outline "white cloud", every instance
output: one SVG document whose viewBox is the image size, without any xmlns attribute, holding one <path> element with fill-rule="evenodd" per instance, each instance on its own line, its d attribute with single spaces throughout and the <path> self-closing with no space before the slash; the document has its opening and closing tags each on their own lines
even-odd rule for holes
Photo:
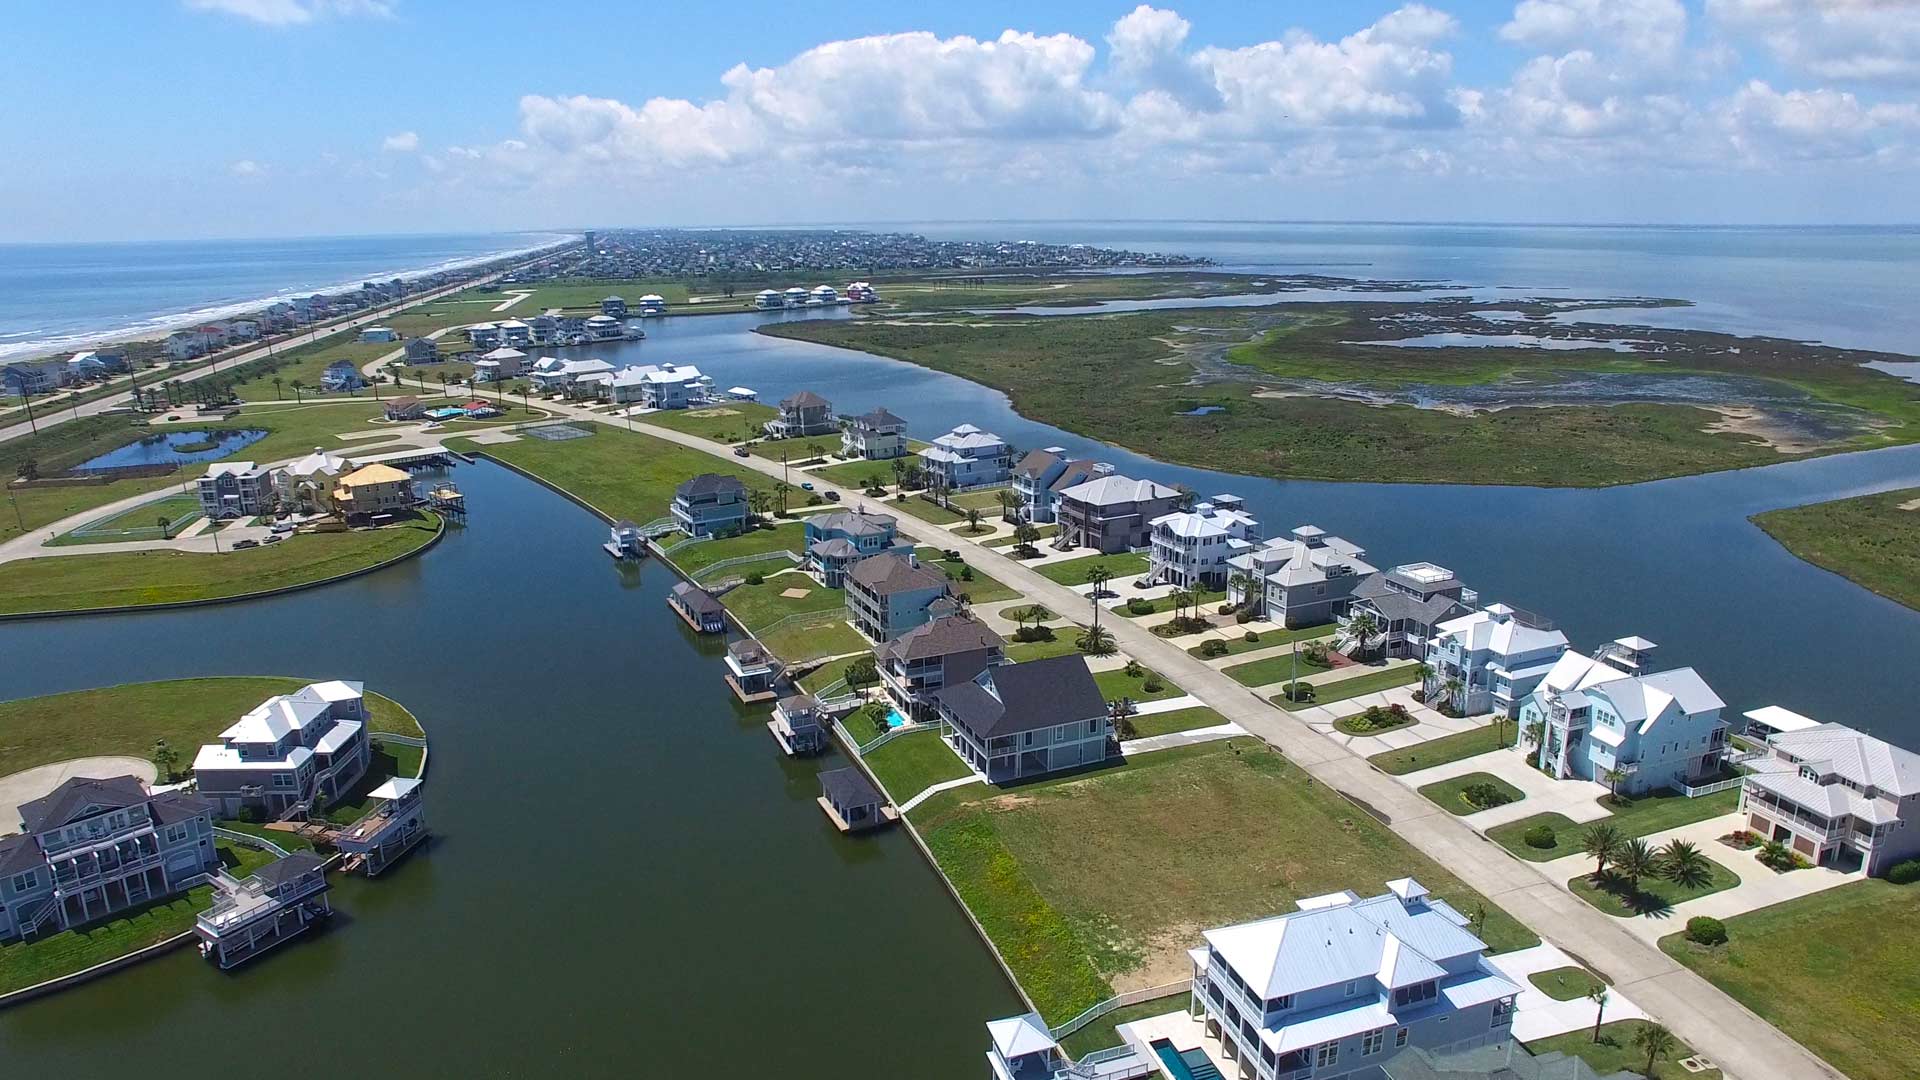
<svg viewBox="0 0 1920 1080">
<path fill-rule="evenodd" d="M 289 26 L 306 24 L 321 18 L 362 16 L 386 18 L 393 16 L 393 6 L 386 0 L 184 0 L 185 5 L 192 10 L 230 15 L 267 26 Z"/>
<path fill-rule="evenodd" d="M 1909 104 L 1864 105 L 1854 94 L 1829 89 L 1777 91 L 1764 81 L 1752 80 L 1719 106 L 1717 118 L 1734 148 L 1754 161 L 1764 162 L 1783 157 L 1806 160 L 1861 158 L 1897 154 L 1903 147 L 1895 141 L 1900 133 L 1920 127 L 1920 106 Z"/>
<path fill-rule="evenodd" d="M 382 149 L 386 151 L 411 153 L 418 150 L 420 145 L 420 138 L 416 132 L 406 131 L 389 135 L 382 140 Z"/>
<path fill-rule="evenodd" d="M 241 178 L 257 178 L 262 176 L 268 171 L 268 167 L 251 159 L 241 159 L 230 164 L 228 170 L 231 175 Z"/>
<path fill-rule="evenodd" d="M 1684 43 L 1688 22 L 1686 10 L 1677 0 L 1522 0 L 1515 8 L 1512 18 L 1498 30 L 1501 39 L 1534 48 L 1549 51 L 1599 48 L 1648 60 L 1671 59 Z"/>
<path fill-rule="evenodd" d="M 1915 0 L 1705 0 L 1708 17 L 1736 37 L 1757 40 L 1779 60 L 1800 71 L 1826 79 L 1864 82 L 1871 81 L 1920 82 L 1920 3 Z"/>
</svg>

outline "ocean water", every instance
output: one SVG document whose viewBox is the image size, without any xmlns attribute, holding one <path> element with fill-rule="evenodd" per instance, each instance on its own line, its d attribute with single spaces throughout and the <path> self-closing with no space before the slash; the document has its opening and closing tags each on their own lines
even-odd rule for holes
<svg viewBox="0 0 1920 1080">
<path fill-rule="evenodd" d="M 1624 323 L 1815 341 L 1846 347 L 1920 354 L 1920 227 L 1616 227 L 1228 222 L 924 222 L 887 225 L 936 238 L 1034 240 L 1208 256 L 1224 269 L 1263 274 L 1306 274 L 1381 280 L 1415 280 L 1467 287 L 1476 297 L 1660 297 L 1691 301 L 1692 307 L 1561 313 L 1556 321 Z M 1373 299 L 1403 299 L 1387 293 Z"/>
<path fill-rule="evenodd" d="M 160 332 L 258 307 L 273 299 L 451 268 L 561 241 L 564 233 L 497 233 L 493 234 L 308 238 L 304 239 L 65 244 L 0 244 L 0 360 L 55 351 L 99 337 L 132 332 Z"/>
</svg>

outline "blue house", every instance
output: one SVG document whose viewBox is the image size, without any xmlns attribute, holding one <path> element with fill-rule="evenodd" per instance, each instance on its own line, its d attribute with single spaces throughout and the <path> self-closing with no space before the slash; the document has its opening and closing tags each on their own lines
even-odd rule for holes
<svg viewBox="0 0 1920 1080">
<path fill-rule="evenodd" d="M 899 546 L 897 539 L 897 522 L 894 517 L 857 511 L 842 511 L 808 518 L 804 526 L 806 568 L 830 588 L 843 588 L 846 570 L 862 559 L 893 550 Z"/>
<path fill-rule="evenodd" d="M 321 377 L 321 390 L 329 392 L 339 392 L 356 390 L 367 386 L 367 381 L 353 363 L 347 360 L 339 360 L 330 364 L 325 368 Z"/>
<path fill-rule="evenodd" d="M 1692 667 L 1643 674 L 1648 655 L 1658 646 L 1641 638 L 1629 637 L 1605 644 L 1590 657 L 1568 652 L 1521 704 L 1516 736 L 1542 770 L 1555 777 L 1584 779 L 1609 784 L 1624 794 L 1642 794 L 1699 782 L 1718 774 L 1726 745 L 1727 724 L 1720 714 L 1725 704 Z"/>
</svg>

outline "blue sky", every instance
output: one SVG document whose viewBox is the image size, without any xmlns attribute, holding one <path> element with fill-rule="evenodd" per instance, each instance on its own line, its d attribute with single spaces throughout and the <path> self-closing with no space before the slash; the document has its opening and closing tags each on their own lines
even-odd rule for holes
<svg viewBox="0 0 1920 1080">
<path fill-rule="evenodd" d="M 0 129 L 9 160 L 0 189 L 10 209 L 0 240 L 32 241 L 939 218 L 1228 217 L 1297 219 L 1850 223 L 1912 221 L 1920 124 L 1920 5 L 1906 0 L 1526 0 L 1516 2 L 1052 4 L 982 2 L 947 6 L 441 2 L 437 0 L 153 0 L 111 7 L 112 19 L 45 2 L 12 10 Z"/>
</svg>

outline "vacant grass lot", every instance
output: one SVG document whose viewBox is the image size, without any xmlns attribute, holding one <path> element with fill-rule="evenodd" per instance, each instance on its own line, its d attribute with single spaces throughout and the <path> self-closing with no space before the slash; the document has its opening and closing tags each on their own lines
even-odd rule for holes
<svg viewBox="0 0 1920 1080">
<path fill-rule="evenodd" d="M 1363 695 L 1410 684 L 1418 680 L 1416 665 L 1409 664 L 1381 671 L 1319 683 L 1311 679 L 1302 680 L 1316 686 L 1313 702 L 1301 703 L 1290 702 L 1280 695 L 1274 695 L 1271 699 L 1274 704 L 1291 711 L 1315 705 L 1327 704 Z"/>
<path fill-rule="evenodd" d="M 0 702 L 0 776 L 46 764 L 84 756 L 119 755 L 146 758 L 162 737 L 183 757 L 178 769 L 186 770 L 198 745 L 217 740 L 218 733 L 269 696 L 294 691 L 312 679 L 268 676 L 202 678 L 136 683 Z M 413 736 L 423 734 L 418 723 L 403 706 L 377 693 L 367 693 L 371 730 Z"/>
<path fill-rule="evenodd" d="M 589 437 L 553 442 L 532 438 L 484 447 L 470 447 L 522 469 L 578 497 L 609 518 L 646 522 L 666 515 L 676 486 L 703 472 L 740 477 L 751 489 L 772 491 L 773 481 L 753 471 L 735 468 L 730 462 L 647 435 L 586 421 L 581 426 L 592 433 Z"/>
<path fill-rule="evenodd" d="M 1088 584 L 1091 580 L 1090 574 L 1097 568 L 1103 568 L 1109 572 L 1112 579 L 1122 580 L 1144 574 L 1150 566 L 1147 556 L 1132 551 L 1109 555 L 1097 555 L 1057 562 L 1038 567 L 1037 572 L 1050 580 L 1069 586 Z"/>
<path fill-rule="evenodd" d="M 692 409 L 659 411 L 635 417 L 638 422 L 727 443 L 733 443 L 761 436 L 763 423 L 778 413 L 772 407 L 752 402 L 729 402 Z"/>
<path fill-rule="evenodd" d="M 971 568 L 971 579 L 963 578 L 969 566 L 963 559 L 945 559 L 937 547 L 921 547 L 916 549 L 916 554 L 923 564 L 940 569 L 946 574 L 956 594 L 964 594 L 972 604 L 986 604 L 1015 599 L 1023 595 L 977 568 Z"/>
<path fill-rule="evenodd" d="M 884 486 L 892 486 L 896 480 L 891 461 L 855 460 L 809 470 L 810 474 L 835 485 L 853 490 L 865 490 L 872 481 Z M 904 458 L 896 460 L 912 460 Z"/>
<path fill-rule="evenodd" d="M 964 514 L 956 512 L 915 494 L 904 498 L 896 498 L 884 504 L 888 510 L 904 513 L 937 525 L 947 525 L 965 521 Z"/>
<path fill-rule="evenodd" d="M 1222 628 L 1222 632 L 1227 651 L 1224 655 L 1228 657 L 1287 644 L 1332 636 L 1339 629 L 1334 623 L 1325 625 L 1292 629 L 1278 629 L 1256 632 L 1256 640 L 1248 641 L 1245 637 L 1246 631 L 1235 627 Z M 1200 644 L 1188 647 L 1188 652 L 1197 657 L 1206 658 Z"/>
<path fill-rule="evenodd" d="M 1716 1069 L 1690 1073 L 1678 1063 L 1694 1054 L 1693 1050 L 1676 1038 L 1673 1050 L 1655 1060 L 1653 1073 L 1647 1074 L 1647 1054 L 1633 1043 L 1634 1035 L 1648 1021 L 1626 1020 L 1601 1025 L 1599 1042 L 1594 1042 L 1592 1027 L 1525 1044 L 1527 1049 L 1536 1055 L 1557 1052 L 1584 1059 L 1600 1076 L 1609 1076 L 1622 1071 L 1651 1076 L 1661 1080 L 1720 1080 L 1722 1073 Z"/>
<path fill-rule="evenodd" d="M 687 575 L 697 577 L 708 567 L 725 560 L 785 551 L 804 557 L 805 525 L 795 520 L 757 529 L 734 536 L 714 539 L 690 545 L 673 552 L 670 558 Z M 768 575 L 796 564 L 771 558 L 763 561 L 726 568 L 719 576 L 743 575 L 754 572 Z M 673 539 L 661 541 L 671 546 Z"/>
<path fill-rule="evenodd" d="M 1628 838 L 1643 836 L 1729 813 L 1738 807 L 1739 790 L 1735 789 L 1691 799 L 1674 792 L 1657 793 L 1615 804 L 1603 795 L 1598 802 L 1612 814 L 1606 820 Z M 1581 852 L 1582 838 L 1589 824 L 1574 823 L 1558 813 L 1544 813 L 1488 829 L 1488 837 L 1523 859 L 1544 862 Z M 1536 824 L 1545 824 L 1555 830 L 1556 844 L 1550 848 L 1533 848 L 1523 841 L 1524 832 Z"/>
<path fill-rule="evenodd" d="M 1162 700 L 1181 696 L 1185 692 L 1169 680 L 1144 666 L 1139 677 L 1129 675 L 1124 668 L 1095 673 L 1094 680 L 1104 700 L 1111 701 L 1126 697 L 1138 702 Z M 1146 685 L 1151 682 L 1157 685 L 1157 689 L 1149 690 Z"/>
<path fill-rule="evenodd" d="M 1019 542 L 1015 537 L 1005 536 L 986 541 L 983 545 L 993 548 L 1010 548 L 1016 546 Z M 1039 536 L 1034 542 L 1038 547 L 1042 540 L 1055 536 L 1058 532 L 1058 526 L 1054 524 L 1043 524 L 1035 527 Z"/>
<path fill-rule="evenodd" d="M 1313 663 L 1306 652 L 1288 652 L 1224 668 L 1223 673 L 1245 686 L 1254 687 L 1290 680 L 1297 675 L 1303 677 L 1330 670 L 1331 662 Z M 1367 678 L 1362 674 L 1355 678 Z"/>
<path fill-rule="evenodd" d="M 378 529 L 331 533 L 295 534 L 278 543 L 241 551 L 208 552 L 146 551 L 40 557 L 0 564 L 0 612 L 73 611 L 229 598 L 332 579 L 417 551 L 433 540 L 439 528 L 438 517 L 429 514 L 422 520 Z"/>
<path fill-rule="evenodd" d="M 720 598 L 731 614 L 750 630 L 758 630 L 788 616 L 811 613 L 838 612 L 844 610 L 845 599 L 842 590 L 828 588 L 801 574 L 783 574 L 769 577 L 757 585 L 748 584 L 739 586 L 726 593 Z M 795 597 L 781 595 L 789 590 L 804 590 L 804 595 Z"/>
<path fill-rule="evenodd" d="M 1695 945 L 1677 933 L 1660 939 L 1663 950 L 1856 1080 L 1904 1080 L 1914 1075 L 1914 1062 L 1920 1059 L 1920 888 L 1867 879 L 1727 919 L 1728 944 L 1710 948 Z"/>
<path fill-rule="evenodd" d="M 1049 1021 L 1057 1023 L 1110 994 L 1114 985 L 1151 985 L 1181 979 L 1190 968 L 1184 952 L 1205 928 L 1290 911 L 1298 898 L 1349 888 L 1368 895 L 1392 878 L 1411 874 L 1472 917 L 1484 911 L 1484 937 L 1500 952 L 1533 945 L 1537 938 L 1359 809 L 1252 739 L 1235 739 L 1140 755 L 1125 766 L 1001 792 L 976 785 L 932 797 L 912 814 L 941 866 Z"/>
<path fill-rule="evenodd" d="M 1591 989 L 1604 985 L 1601 980 L 1585 969 L 1577 966 L 1570 966 L 1546 971 L 1535 972 L 1528 976 L 1530 982 L 1543 993 L 1555 1000 L 1567 1001 L 1585 998 Z"/>
<path fill-rule="evenodd" d="M 935 730 L 898 736 L 864 756 L 862 760 L 879 778 L 896 803 L 904 803 L 934 784 L 970 775 L 970 771 Z"/>
<path fill-rule="evenodd" d="M 1191 708 L 1129 718 L 1134 728 L 1134 739 L 1216 726 L 1226 721 L 1212 708 L 1196 706 Z"/>
<path fill-rule="evenodd" d="M 1402 775 L 1490 752 L 1508 745 L 1507 737 L 1493 726 L 1484 726 L 1469 731 L 1446 736 L 1402 749 L 1390 750 L 1372 756 L 1367 760 L 1384 772 L 1394 775 Z"/>
<path fill-rule="evenodd" d="M 1750 519 L 1789 551 L 1807 561 L 1845 577 L 1876 593 L 1920 610 L 1920 487 L 1763 513 Z"/>
<path fill-rule="evenodd" d="M 1476 772 L 1426 785 L 1418 789 L 1421 794 L 1452 814 L 1464 816 L 1502 804 L 1496 802 L 1481 806 L 1469 801 L 1465 789 L 1478 784 L 1489 784 L 1510 803 L 1522 800 L 1525 793 L 1490 773 Z"/>
</svg>

